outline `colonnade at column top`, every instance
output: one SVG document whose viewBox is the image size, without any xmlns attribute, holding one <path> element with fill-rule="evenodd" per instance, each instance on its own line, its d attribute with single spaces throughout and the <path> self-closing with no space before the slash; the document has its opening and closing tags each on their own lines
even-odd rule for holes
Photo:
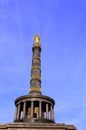
<svg viewBox="0 0 86 130">
<path fill-rule="evenodd" d="M 16 103 L 16 108 L 15 117 L 14 121 L 20 121 L 29 122 L 30 121 L 31 123 L 31 119 L 43 121 L 44 120 L 51 120 L 49 121 L 54 122 L 54 107 L 52 103 L 49 103 L 41 101 L 27 101 L 25 102 L 21 102 L 17 104 Z"/>
</svg>

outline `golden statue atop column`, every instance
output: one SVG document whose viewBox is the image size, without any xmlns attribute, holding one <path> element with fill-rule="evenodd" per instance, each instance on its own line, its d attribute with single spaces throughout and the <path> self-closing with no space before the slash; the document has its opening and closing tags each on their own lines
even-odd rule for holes
<svg viewBox="0 0 86 130">
<path fill-rule="evenodd" d="M 40 45 L 40 39 L 39 35 L 35 35 L 33 38 L 33 40 L 36 42 L 33 44 L 37 45 Z"/>
</svg>

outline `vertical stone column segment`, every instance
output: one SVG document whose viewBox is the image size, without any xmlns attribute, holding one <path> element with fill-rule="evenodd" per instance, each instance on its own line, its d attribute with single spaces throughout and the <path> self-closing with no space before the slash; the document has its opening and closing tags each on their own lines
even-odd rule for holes
<svg viewBox="0 0 86 130">
<path fill-rule="evenodd" d="M 20 118 L 20 104 L 18 104 L 18 114 L 17 112 L 18 116 L 17 114 L 17 120 L 21 119 Z"/>
<path fill-rule="evenodd" d="M 25 118 L 26 114 L 26 102 L 24 102 L 23 105 L 23 118 Z"/>
<path fill-rule="evenodd" d="M 32 62 L 31 77 L 30 84 L 30 92 L 28 93 L 32 94 L 34 93 L 37 94 L 41 94 L 41 63 L 40 54 L 41 50 L 40 39 L 38 35 L 37 34 L 34 38 L 35 42 L 32 49 L 33 53 Z"/>
<path fill-rule="evenodd" d="M 46 119 L 50 118 L 49 117 L 48 110 L 48 103 L 46 103 Z"/>
</svg>

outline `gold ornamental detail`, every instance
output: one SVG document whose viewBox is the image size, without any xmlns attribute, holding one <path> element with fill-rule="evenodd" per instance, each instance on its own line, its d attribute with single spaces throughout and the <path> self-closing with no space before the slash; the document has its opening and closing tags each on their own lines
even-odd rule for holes
<svg viewBox="0 0 86 130">
<path fill-rule="evenodd" d="M 30 87 L 30 92 L 41 92 L 41 88 L 39 87 L 37 87 L 33 86 L 35 87 Z"/>
<path fill-rule="evenodd" d="M 32 69 L 36 69 L 34 68 L 39 69 L 40 69 L 40 66 L 32 66 Z"/>
<path fill-rule="evenodd" d="M 40 61 L 40 57 L 37 56 L 32 59 L 34 60 L 35 59 L 39 59 Z"/>
<path fill-rule="evenodd" d="M 33 79 L 37 79 L 40 80 L 41 79 L 40 76 L 33 76 L 32 75 L 31 80 Z"/>
</svg>

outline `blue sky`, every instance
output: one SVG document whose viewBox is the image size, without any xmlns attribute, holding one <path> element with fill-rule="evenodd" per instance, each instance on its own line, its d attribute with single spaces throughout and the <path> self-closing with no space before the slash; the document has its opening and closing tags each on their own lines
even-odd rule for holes
<svg viewBox="0 0 86 130">
<path fill-rule="evenodd" d="M 14 121 L 14 113 L 15 109 L 14 100 L 18 97 L 22 95 L 28 94 L 29 90 L 30 73 L 31 69 L 32 51 L 32 45 L 33 43 L 32 38 L 35 34 L 39 34 L 41 38 L 42 54 L 41 52 L 42 74 L 42 93 L 46 95 L 50 96 L 55 99 L 56 104 L 55 105 L 55 119 L 57 123 L 74 124 L 78 130 L 82 130 L 86 129 L 86 70 L 86 0 L 0 0 L 0 123 L 6 123 Z"/>
</svg>

